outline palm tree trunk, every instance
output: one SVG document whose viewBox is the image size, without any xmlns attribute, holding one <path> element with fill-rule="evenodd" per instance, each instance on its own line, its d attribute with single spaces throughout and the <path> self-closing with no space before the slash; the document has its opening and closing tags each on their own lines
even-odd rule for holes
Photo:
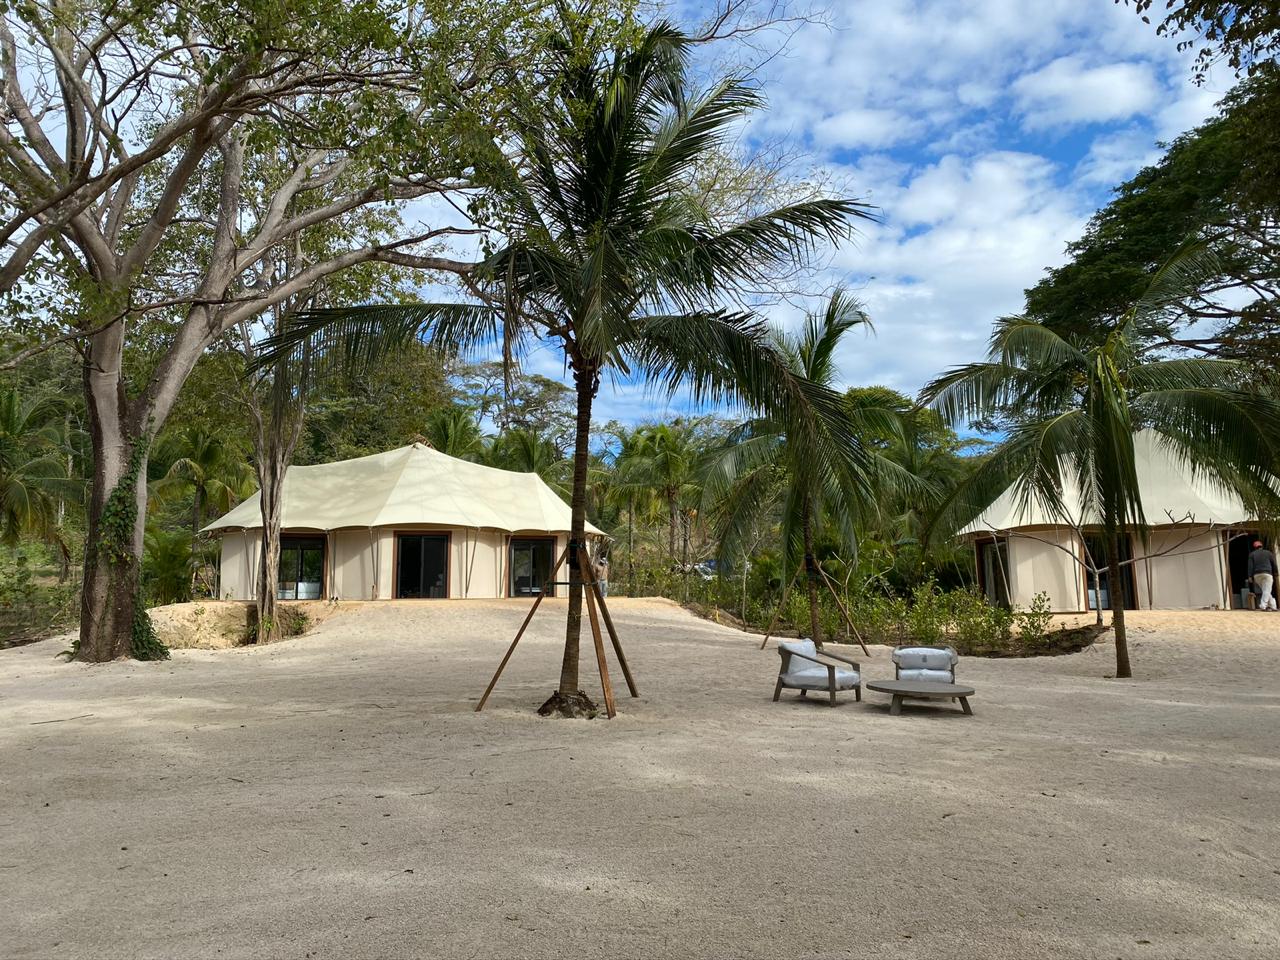
<svg viewBox="0 0 1280 960">
<path fill-rule="evenodd" d="M 669 524 L 668 537 L 668 547 L 670 560 L 674 565 L 676 558 L 676 539 L 677 517 L 677 504 L 676 497 L 668 493 Z"/>
<path fill-rule="evenodd" d="M 1117 532 L 1111 536 L 1109 544 L 1109 581 L 1112 616 L 1112 624 L 1115 637 L 1116 657 L 1116 678 L 1128 678 L 1132 676 L 1128 653 L 1125 620 L 1124 592 L 1122 587 L 1120 557 L 1120 536 Z"/>
<path fill-rule="evenodd" d="M 681 567 L 683 582 L 683 602 L 688 603 L 689 597 L 689 579 L 690 573 L 688 560 L 690 533 L 688 517 L 682 513 L 680 515 L 682 542 Z"/>
<path fill-rule="evenodd" d="M 808 592 L 811 638 L 818 647 L 822 646 L 819 621 L 819 599 L 816 579 L 811 574 L 811 564 L 815 562 L 810 503 L 807 499 L 803 505 L 802 524 L 805 558 L 805 574 Z"/>
<path fill-rule="evenodd" d="M 193 537 L 198 537 L 200 532 L 202 516 L 202 488 L 198 483 L 194 485 L 193 506 L 193 526 L 192 531 Z"/>
<path fill-rule="evenodd" d="M 558 690 L 538 711 L 544 715 L 555 713 L 565 716 L 580 716 L 595 710 L 594 705 L 580 688 L 579 661 L 583 595 L 583 583 L 576 571 L 577 558 L 572 551 L 569 558 L 570 584 L 565 644 Z M 574 376 L 577 393 L 576 425 L 571 503 L 571 520 L 570 547 L 584 542 L 591 414 L 593 401 L 598 384 L 598 377 L 594 369 L 579 362 L 575 364 Z"/>
</svg>

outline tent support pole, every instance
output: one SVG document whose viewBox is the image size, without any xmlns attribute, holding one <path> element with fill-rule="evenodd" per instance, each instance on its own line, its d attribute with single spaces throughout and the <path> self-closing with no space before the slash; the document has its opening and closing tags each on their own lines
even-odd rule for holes
<svg viewBox="0 0 1280 960">
<path fill-rule="evenodd" d="M 538 595 L 505 654 L 489 684 L 476 707 L 474 712 L 480 712 L 484 707 L 514 651 L 546 594 L 547 590 L 554 581 L 557 572 L 568 556 L 569 551 L 567 546 L 552 568 L 542 592 Z"/>
</svg>

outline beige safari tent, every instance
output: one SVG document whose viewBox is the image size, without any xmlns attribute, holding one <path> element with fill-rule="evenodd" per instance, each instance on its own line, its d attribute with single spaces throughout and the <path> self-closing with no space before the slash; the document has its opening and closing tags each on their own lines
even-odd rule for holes
<svg viewBox="0 0 1280 960">
<path fill-rule="evenodd" d="M 1144 513 L 1152 529 L 1145 543 L 1137 535 L 1121 544 L 1121 591 L 1126 607 L 1136 609 L 1227 609 L 1240 606 L 1245 585 L 1245 564 L 1256 523 L 1239 497 L 1168 453 L 1150 430 L 1135 435 L 1139 485 Z M 959 535 L 975 549 L 979 584 L 993 602 L 1027 607 L 1038 592 L 1047 593 L 1054 612 L 1078 612 L 1111 606 L 1106 546 L 1096 517 L 1089 515 L 1076 488 L 1064 489 L 1064 513 L 1050 514 L 1036 504 L 1022 505 L 1010 489 Z"/>
<path fill-rule="evenodd" d="M 340 599 L 344 600 L 478 598 L 533 595 L 541 591 L 551 566 L 566 544 L 571 518 L 569 506 L 537 475 L 500 470 L 450 457 L 420 443 L 379 454 L 327 464 L 289 467 L 282 485 L 282 538 L 278 588 L 280 599 Z M 222 538 L 218 594 L 221 599 L 254 600 L 261 554 L 260 498 L 256 494 L 204 529 Z M 588 524 L 588 537 L 604 536 L 598 529 Z"/>
</svg>

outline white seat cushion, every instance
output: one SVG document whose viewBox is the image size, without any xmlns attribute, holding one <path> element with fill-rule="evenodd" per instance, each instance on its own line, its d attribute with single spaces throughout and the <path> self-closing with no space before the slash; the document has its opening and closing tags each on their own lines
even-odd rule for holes
<svg viewBox="0 0 1280 960">
<path fill-rule="evenodd" d="M 938 670 L 923 668 L 918 669 L 898 668 L 897 679 L 905 681 L 926 681 L 946 683 L 954 683 L 954 674 L 949 670 Z"/>
<path fill-rule="evenodd" d="M 955 651 L 949 647 L 903 647 L 893 650 L 892 660 L 900 669 L 900 679 L 908 679 L 905 674 L 907 670 L 920 670 L 943 671 L 951 673 L 959 658 Z"/>
<path fill-rule="evenodd" d="M 784 687 L 798 689 L 829 689 L 830 676 L 826 667 L 807 659 L 794 656 L 786 659 L 787 672 L 779 674 Z M 857 670 L 847 667 L 837 667 L 835 677 L 837 690 L 853 689 L 860 684 L 860 675 Z M 780 651 L 804 654 L 808 656 L 817 656 L 816 646 L 812 640 L 803 639 L 796 641 L 779 643 Z"/>
<path fill-rule="evenodd" d="M 829 673 L 826 669 L 821 668 L 813 670 L 793 671 L 779 675 L 784 688 L 803 689 L 815 689 L 828 690 L 830 681 Z M 841 690 L 853 689 L 860 684 L 860 675 L 857 671 L 849 669 L 837 669 L 835 673 L 836 689 Z"/>
</svg>

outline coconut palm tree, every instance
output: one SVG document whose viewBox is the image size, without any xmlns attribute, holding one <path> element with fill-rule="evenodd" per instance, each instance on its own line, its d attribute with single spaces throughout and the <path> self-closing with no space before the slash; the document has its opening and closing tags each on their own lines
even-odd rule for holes
<svg viewBox="0 0 1280 960">
<path fill-rule="evenodd" d="M 1236 360 L 1166 357 L 1151 336 L 1169 307 L 1212 272 L 1212 255 L 1201 245 L 1188 246 L 1155 273 L 1147 290 L 1116 323 L 1085 338 L 1065 336 L 1039 322 L 1015 316 L 997 322 L 986 361 L 955 368 L 928 385 L 921 395 L 954 424 L 995 417 L 1006 437 L 944 502 L 935 525 L 940 532 L 952 532 L 975 518 L 1010 487 L 1023 505 L 1033 504 L 1068 521 L 1062 495 L 1068 482 L 1078 490 L 1087 520 L 1100 524 L 1107 548 L 1117 677 L 1132 676 L 1125 629 L 1120 543 L 1133 533 L 1145 539 L 1149 529 L 1138 485 L 1133 436 L 1141 429 L 1153 430 L 1165 451 L 1212 481 L 1239 492 L 1263 515 L 1274 515 L 1280 454 L 1280 404 L 1272 397 L 1245 388 L 1248 371 Z"/>
<path fill-rule="evenodd" d="M 849 472 L 847 461 L 814 457 L 808 443 L 793 443 L 793 438 L 807 426 L 782 415 L 765 413 L 738 426 L 707 464 L 706 496 L 718 522 L 722 553 L 730 553 L 762 513 L 776 502 L 779 482 L 784 490 L 781 506 L 781 534 L 787 569 L 796 570 L 801 559 L 806 565 L 811 638 L 821 645 L 818 582 L 814 565 L 816 541 L 826 536 L 856 551 L 858 523 L 875 512 L 878 497 L 912 487 L 910 476 L 874 450 L 867 437 L 896 437 L 898 418 L 893 409 L 866 405 L 845 410 L 845 424 L 867 453 L 856 476 Z M 777 346 L 795 376 L 830 388 L 837 375 L 835 355 L 842 339 L 854 329 L 870 323 L 860 304 L 842 289 L 834 291 L 821 312 L 810 313 L 800 334 L 775 333 Z"/>
<path fill-rule="evenodd" d="M 817 426 L 821 419 L 839 420 L 840 398 L 796 375 L 756 316 L 722 307 L 725 295 L 757 285 L 765 275 L 790 269 L 821 241 L 838 241 L 849 235 L 851 218 L 871 216 L 869 208 L 854 201 L 816 198 L 726 222 L 692 187 L 701 163 L 731 142 L 742 118 L 760 104 L 758 94 L 738 80 L 722 80 L 703 93 L 692 92 L 687 72 L 691 40 L 666 22 L 633 32 L 629 44 L 615 45 L 567 14 L 561 34 L 550 42 L 549 68 L 512 118 L 510 137 L 481 146 L 476 168 L 491 186 L 485 207 L 500 221 L 502 241 L 471 278 L 487 302 L 368 307 L 316 312 L 298 323 L 297 331 L 322 332 L 346 361 L 374 362 L 394 345 L 422 339 L 446 349 L 500 347 L 504 358 L 514 360 L 532 345 L 554 343 L 563 350 L 577 396 L 571 498 L 573 542 L 584 538 L 592 407 L 604 377 L 621 377 L 671 391 L 687 385 L 700 400 L 732 399 L 808 421 L 805 439 L 833 460 L 857 456 L 857 446 Z M 561 682 L 543 712 L 580 713 L 590 705 L 579 689 L 578 663 L 582 592 L 576 583 L 570 590 Z M 290 350 L 297 336 L 280 340 L 276 349 Z"/>
<path fill-rule="evenodd" d="M 561 456 L 553 441 L 531 427 L 512 429 L 499 434 L 490 445 L 486 458 L 489 465 L 508 470 L 536 474 L 558 494 L 567 500 L 571 494 L 567 483 L 569 462 Z"/>
<path fill-rule="evenodd" d="M 700 492 L 701 461 L 703 453 L 694 425 L 681 420 L 668 424 L 645 425 L 637 429 L 624 457 L 619 459 L 617 483 L 624 489 L 656 497 L 665 507 L 668 523 L 668 558 L 673 565 L 677 563 L 677 537 L 685 513 Z"/>
<path fill-rule="evenodd" d="M 433 449 L 456 458 L 471 461 L 478 461 L 485 452 L 484 437 L 472 413 L 463 407 L 455 406 L 444 406 L 432 411 L 425 426 L 425 438 Z"/>
<path fill-rule="evenodd" d="M 219 513 L 226 512 L 254 491 L 253 473 L 243 452 L 235 441 L 198 425 L 164 433 L 157 444 L 154 456 L 155 462 L 169 464 L 163 477 L 150 485 L 157 504 L 188 495 L 192 498 L 191 535 L 197 536 L 202 526 L 206 511 L 210 508 Z"/>
<path fill-rule="evenodd" d="M 58 402 L 47 398 L 24 398 L 15 387 L 0 391 L 0 542 L 14 547 L 22 537 L 29 536 L 44 540 L 58 549 L 66 559 L 67 547 L 59 527 L 59 504 L 65 499 L 77 499 L 83 495 L 83 486 L 68 475 L 66 438 L 63 432 Z"/>
</svg>

